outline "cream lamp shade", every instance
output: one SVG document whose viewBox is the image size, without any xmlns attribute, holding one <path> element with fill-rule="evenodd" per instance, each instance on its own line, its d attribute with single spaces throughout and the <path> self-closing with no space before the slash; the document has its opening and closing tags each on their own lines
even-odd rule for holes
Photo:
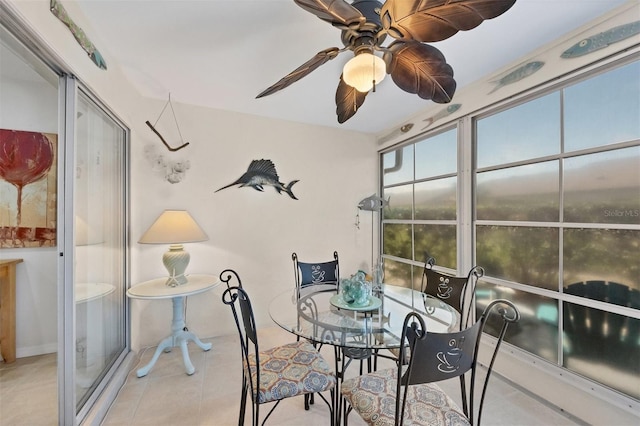
<svg viewBox="0 0 640 426">
<path fill-rule="evenodd" d="M 353 87 L 360 92 L 365 93 L 374 88 L 374 81 L 376 85 L 383 80 L 386 74 L 386 65 L 383 59 L 366 51 L 358 54 L 347 62 L 343 69 L 343 78 L 346 84 Z"/>
<path fill-rule="evenodd" d="M 163 262 L 169 273 L 169 278 L 166 284 L 169 286 L 176 286 L 186 284 L 188 280 L 185 274 L 190 258 L 189 253 L 183 249 L 183 243 L 200 242 L 208 240 L 207 235 L 188 212 L 184 210 L 165 210 L 146 231 L 142 236 L 138 242 L 142 244 L 170 244 L 169 251 L 163 255 Z"/>
</svg>

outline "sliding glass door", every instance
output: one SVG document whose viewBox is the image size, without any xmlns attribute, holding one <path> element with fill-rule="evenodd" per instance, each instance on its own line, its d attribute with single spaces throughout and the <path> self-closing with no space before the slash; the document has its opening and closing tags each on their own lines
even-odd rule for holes
<svg viewBox="0 0 640 426">
<path fill-rule="evenodd" d="M 125 323 L 125 303 L 127 242 L 125 236 L 126 214 L 126 157 L 125 152 L 126 130 L 84 91 L 78 89 L 76 110 L 74 187 L 75 255 L 74 269 L 75 319 L 75 401 L 78 411 L 83 407 L 126 346 Z"/>
<path fill-rule="evenodd" d="M 128 214 L 128 158 L 127 151 L 128 131 L 108 109 L 75 79 L 63 76 L 61 80 L 61 100 L 66 118 L 61 125 L 64 143 L 60 165 L 61 177 L 59 184 L 60 257 L 61 261 L 59 281 L 62 286 L 60 300 L 62 315 L 60 322 L 59 362 L 60 424 L 79 424 L 89 416 L 94 416 L 97 401 L 114 375 L 128 351 L 126 288 L 128 272 L 128 243 L 126 234 Z"/>
</svg>

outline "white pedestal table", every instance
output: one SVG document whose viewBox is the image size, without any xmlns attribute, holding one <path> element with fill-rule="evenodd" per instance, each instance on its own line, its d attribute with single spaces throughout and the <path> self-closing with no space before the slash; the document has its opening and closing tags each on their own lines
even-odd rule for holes
<svg viewBox="0 0 640 426">
<path fill-rule="evenodd" d="M 217 276 L 200 274 L 187 275 L 188 283 L 173 287 L 166 286 L 167 278 L 159 278 L 144 282 L 130 288 L 127 292 L 127 296 L 133 299 L 155 300 L 171 298 L 173 305 L 172 334 L 161 341 L 149 363 L 136 371 L 137 377 L 144 377 L 152 369 L 162 352 L 170 352 L 173 347 L 180 346 L 187 375 L 193 375 L 195 369 L 190 359 L 187 346 L 189 340 L 194 341 L 204 352 L 212 348 L 212 343 L 204 343 L 193 333 L 187 330 L 185 324 L 184 309 L 186 297 L 198 294 L 210 290 L 220 284 Z"/>
</svg>

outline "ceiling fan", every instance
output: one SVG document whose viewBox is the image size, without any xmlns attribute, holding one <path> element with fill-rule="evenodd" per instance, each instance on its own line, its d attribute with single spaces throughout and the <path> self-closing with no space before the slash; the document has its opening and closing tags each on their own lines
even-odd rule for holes
<svg viewBox="0 0 640 426">
<path fill-rule="evenodd" d="M 299 6 L 340 30 L 343 48 L 333 47 L 321 51 L 305 63 L 259 94 L 257 98 L 267 96 L 285 88 L 304 77 L 342 52 L 349 50 L 355 55 L 344 67 L 336 93 L 336 111 L 339 124 L 343 123 L 354 115 L 363 103 L 367 94 L 388 73 L 396 85 L 406 92 L 418 94 L 421 98 L 439 103 L 447 103 L 451 101 L 456 89 L 453 70 L 439 50 L 424 42 L 436 42 L 449 38 L 459 31 L 473 29 L 485 20 L 494 18 L 504 13 L 515 4 L 516 0 L 387 0 L 383 2 L 376 0 L 354 0 L 351 4 L 344 0 L 294 0 Z M 383 44 L 387 36 L 396 39 L 388 45 Z M 382 51 L 382 59 L 373 53 Z"/>
</svg>

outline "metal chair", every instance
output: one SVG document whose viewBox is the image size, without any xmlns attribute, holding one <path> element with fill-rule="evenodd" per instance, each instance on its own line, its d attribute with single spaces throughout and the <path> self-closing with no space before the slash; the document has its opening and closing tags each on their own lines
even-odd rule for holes
<svg viewBox="0 0 640 426">
<path fill-rule="evenodd" d="M 297 253 L 293 252 L 291 257 L 294 265 L 294 273 L 296 289 L 296 293 L 298 300 L 311 293 L 322 291 L 339 291 L 340 276 L 339 267 L 339 257 L 337 251 L 333 252 L 333 260 L 313 263 L 300 261 L 298 257 Z M 372 369 L 371 365 L 372 351 L 367 349 L 345 347 L 340 350 L 335 351 L 336 362 L 341 362 L 342 368 L 339 370 L 342 372 L 349 366 L 352 360 L 360 361 L 360 373 L 362 373 L 364 360 L 368 363 L 368 372 Z M 305 409 L 309 410 L 309 405 L 314 403 L 313 395 L 308 395 L 305 399 Z M 312 342 L 319 351 L 323 344 Z"/>
<path fill-rule="evenodd" d="M 498 351 L 508 325 L 519 320 L 520 315 L 516 307 L 509 301 L 498 299 L 490 303 L 477 321 L 467 329 L 452 333 L 430 333 L 426 330 L 424 320 L 419 314 L 412 312 L 405 317 L 400 350 L 402 357 L 408 350 L 412 354 L 407 364 L 398 363 L 398 367 L 378 371 L 346 380 L 342 383 L 341 394 L 349 404 L 344 413 L 346 426 L 350 410 L 355 410 L 369 425 L 390 424 L 400 426 L 405 422 L 412 425 L 479 425 L 488 383 Z M 477 379 L 478 351 L 484 325 L 493 310 L 501 316 L 502 324 L 484 380 Z M 435 382 L 460 377 L 462 403 L 459 407 Z M 475 402 L 477 394 L 476 379 L 482 388 L 477 406 Z M 470 380 L 465 382 L 465 375 L 470 375 Z"/>
<path fill-rule="evenodd" d="M 443 301 L 456 309 L 460 315 L 460 331 L 468 325 L 472 317 L 471 312 L 475 290 L 478 279 L 484 276 L 484 269 L 480 266 L 473 266 L 466 276 L 453 276 L 434 270 L 435 259 L 427 254 L 422 276 L 421 287 L 422 293 L 430 295 Z"/>
<path fill-rule="evenodd" d="M 337 251 L 333 252 L 333 260 L 313 263 L 299 261 L 297 253 L 293 252 L 291 256 L 294 268 L 294 274 L 296 289 L 296 296 L 298 300 L 305 295 L 314 292 L 328 290 L 338 291 L 340 279 L 339 276 L 339 260 Z M 309 405 L 314 403 L 313 395 L 305 395 L 305 410 L 309 410 Z M 319 351 L 323 344 L 312 343 Z"/>
<path fill-rule="evenodd" d="M 454 276 L 437 271 L 433 269 L 436 262 L 435 258 L 426 253 L 426 259 L 423 270 L 421 282 L 421 292 L 425 295 L 430 295 L 439 299 L 451 306 L 460 314 L 459 331 L 468 326 L 472 316 L 473 297 L 475 293 L 475 289 L 478 279 L 484 276 L 484 269 L 479 266 L 475 266 L 468 272 L 467 276 Z M 405 358 L 401 358 L 398 349 L 390 349 L 390 351 L 397 360 L 402 360 L 407 364 L 409 353 L 405 354 Z"/>
<path fill-rule="evenodd" d="M 243 369 L 241 400 L 238 425 L 244 425 L 247 398 L 249 394 L 252 402 L 252 426 L 258 426 L 260 405 L 271 402 L 276 402 L 262 422 L 263 425 L 282 399 L 299 395 L 318 393 L 330 409 L 330 425 L 334 424 L 334 410 L 335 398 L 334 391 L 336 379 L 328 364 L 316 349 L 308 341 L 299 341 L 265 350 L 259 349 L 256 325 L 252 307 L 249 297 L 243 288 L 237 273 L 232 270 L 225 270 L 220 276 L 221 281 L 226 283 L 227 287 L 222 296 L 223 303 L 230 306 L 239 335 Z M 330 402 L 320 393 L 328 390 L 331 394 Z M 235 278 L 239 284 L 234 286 L 230 283 Z"/>
</svg>

